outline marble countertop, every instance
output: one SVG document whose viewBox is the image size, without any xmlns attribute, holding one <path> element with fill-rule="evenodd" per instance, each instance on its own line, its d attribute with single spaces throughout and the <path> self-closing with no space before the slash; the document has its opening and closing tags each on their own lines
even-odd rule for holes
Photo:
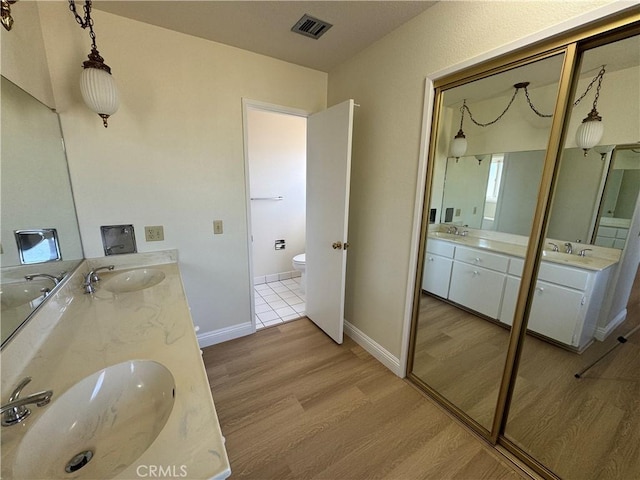
<svg viewBox="0 0 640 480">
<path fill-rule="evenodd" d="M 594 249 L 583 257 L 576 254 L 569 254 L 544 250 L 542 260 L 546 261 L 589 270 L 600 271 L 618 263 L 620 254 L 619 250 L 574 243 L 574 253 L 583 248 L 589 248 Z M 433 231 L 428 233 L 428 238 L 443 240 L 469 247 L 478 248 L 521 258 L 525 258 L 527 248 L 525 244 L 502 241 L 496 238 L 486 238 L 470 235 L 463 236 L 437 231 Z M 555 241 L 558 245 L 562 246 L 561 242 Z M 597 249 L 598 255 L 593 254 Z"/>
<path fill-rule="evenodd" d="M 20 424 L 2 428 L 2 478 L 14 478 L 13 459 L 21 447 L 20 442 L 27 431 L 57 398 L 82 379 L 106 367 L 130 360 L 153 360 L 165 366 L 175 379 L 175 398 L 173 408 L 165 426 L 151 445 L 138 459 L 113 478 L 124 479 L 141 478 L 136 469 L 140 466 L 175 466 L 183 479 L 221 479 L 230 476 L 230 467 L 204 367 L 189 311 L 177 261 L 177 251 L 154 254 L 124 255 L 85 261 L 58 292 L 50 298 L 23 329 L 2 351 L 2 401 L 6 401 L 10 393 L 23 377 L 32 376 L 32 382 L 23 390 L 23 396 L 45 389 L 53 389 L 54 395 L 50 405 L 32 409 L 32 415 Z M 109 277 L 121 271 L 139 267 L 149 267 L 164 272 L 164 279 L 156 285 L 139 291 L 115 294 L 103 288 Z M 94 294 L 82 294 L 82 275 L 95 265 L 116 264 L 115 272 L 101 272 L 101 280 Z M 79 476 L 63 478 L 82 478 L 90 473 L 90 464 L 78 472 Z"/>
</svg>

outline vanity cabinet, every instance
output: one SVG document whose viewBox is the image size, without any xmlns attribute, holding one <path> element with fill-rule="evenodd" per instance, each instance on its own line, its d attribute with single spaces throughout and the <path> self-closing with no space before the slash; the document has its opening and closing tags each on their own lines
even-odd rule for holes
<svg viewBox="0 0 640 480">
<path fill-rule="evenodd" d="M 499 315 L 506 277 L 506 273 L 509 262 L 509 257 L 476 249 L 465 247 L 456 247 L 455 251 L 448 299 L 452 301 L 492 318 L 497 319 Z"/>
<path fill-rule="evenodd" d="M 429 238 L 424 263 L 422 289 L 505 324 L 512 325 L 524 263 L 520 257 L 473 246 L 469 246 L 450 241 Z M 600 270 L 583 268 L 570 264 L 542 261 L 539 270 L 527 328 L 532 331 L 578 350 L 584 349 L 593 339 L 608 281 L 614 264 Z"/>
<path fill-rule="evenodd" d="M 433 294 L 443 298 L 447 298 L 449 293 L 449 288 L 455 248 L 453 244 L 444 241 L 433 239 L 429 239 L 427 243 L 422 282 L 422 289 Z"/>
<path fill-rule="evenodd" d="M 535 332 L 577 349 L 584 349 L 593 338 L 601 305 L 603 300 L 611 268 L 600 270 L 589 270 L 542 261 L 540 267 L 527 327 L 531 331 Z M 515 258 L 511 260 L 506 282 L 503 301 L 499 319 L 503 322 L 512 325 L 524 260 Z"/>
</svg>

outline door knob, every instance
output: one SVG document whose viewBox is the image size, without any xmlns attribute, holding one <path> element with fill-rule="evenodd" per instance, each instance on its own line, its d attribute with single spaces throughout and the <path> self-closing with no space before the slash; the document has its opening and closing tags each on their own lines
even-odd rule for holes
<svg viewBox="0 0 640 480">
<path fill-rule="evenodd" d="M 342 242 L 338 241 L 333 243 L 332 246 L 333 249 L 342 249 Z"/>
</svg>

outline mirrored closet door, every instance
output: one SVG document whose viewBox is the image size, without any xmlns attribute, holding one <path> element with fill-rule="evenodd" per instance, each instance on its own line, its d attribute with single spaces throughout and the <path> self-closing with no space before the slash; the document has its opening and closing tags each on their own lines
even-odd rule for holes
<svg viewBox="0 0 640 480">
<path fill-rule="evenodd" d="M 637 273 L 640 256 L 640 14 L 637 10 L 583 29 L 564 40 L 558 39 L 436 81 L 418 271 L 407 377 L 490 442 L 501 445 L 528 466 L 547 478 L 627 478 L 640 471 L 640 415 L 636 404 L 640 394 L 640 336 L 626 338 L 640 321 Z"/>
</svg>

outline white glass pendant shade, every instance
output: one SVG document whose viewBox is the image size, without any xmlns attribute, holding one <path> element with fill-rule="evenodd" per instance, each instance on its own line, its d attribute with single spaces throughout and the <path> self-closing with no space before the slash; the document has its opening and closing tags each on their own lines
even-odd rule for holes
<svg viewBox="0 0 640 480">
<path fill-rule="evenodd" d="M 467 149 L 467 141 L 464 135 L 460 135 L 460 132 L 452 141 L 450 145 L 450 156 L 458 158 L 464 155 Z"/>
<path fill-rule="evenodd" d="M 117 87 L 113 76 L 105 70 L 98 68 L 84 67 L 81 75 L 80 86 L 81 93 L 86 104 L 91 110 L 100 115 L 103 119 L 105 127 L 107 126 L 106 119 L 111 115 L 116 112 L 119 106 L 119 97 Z"/>
<path fill-rule="evenodd" d="M 604 130 L 603 122 L 599 119 L 585 119 L 578 128 L 576 132 L 576 142 L 577 146 L 585 151 L 585 156 L 589 149 L 597 145 L 603 136 Z"/>
</svg>

